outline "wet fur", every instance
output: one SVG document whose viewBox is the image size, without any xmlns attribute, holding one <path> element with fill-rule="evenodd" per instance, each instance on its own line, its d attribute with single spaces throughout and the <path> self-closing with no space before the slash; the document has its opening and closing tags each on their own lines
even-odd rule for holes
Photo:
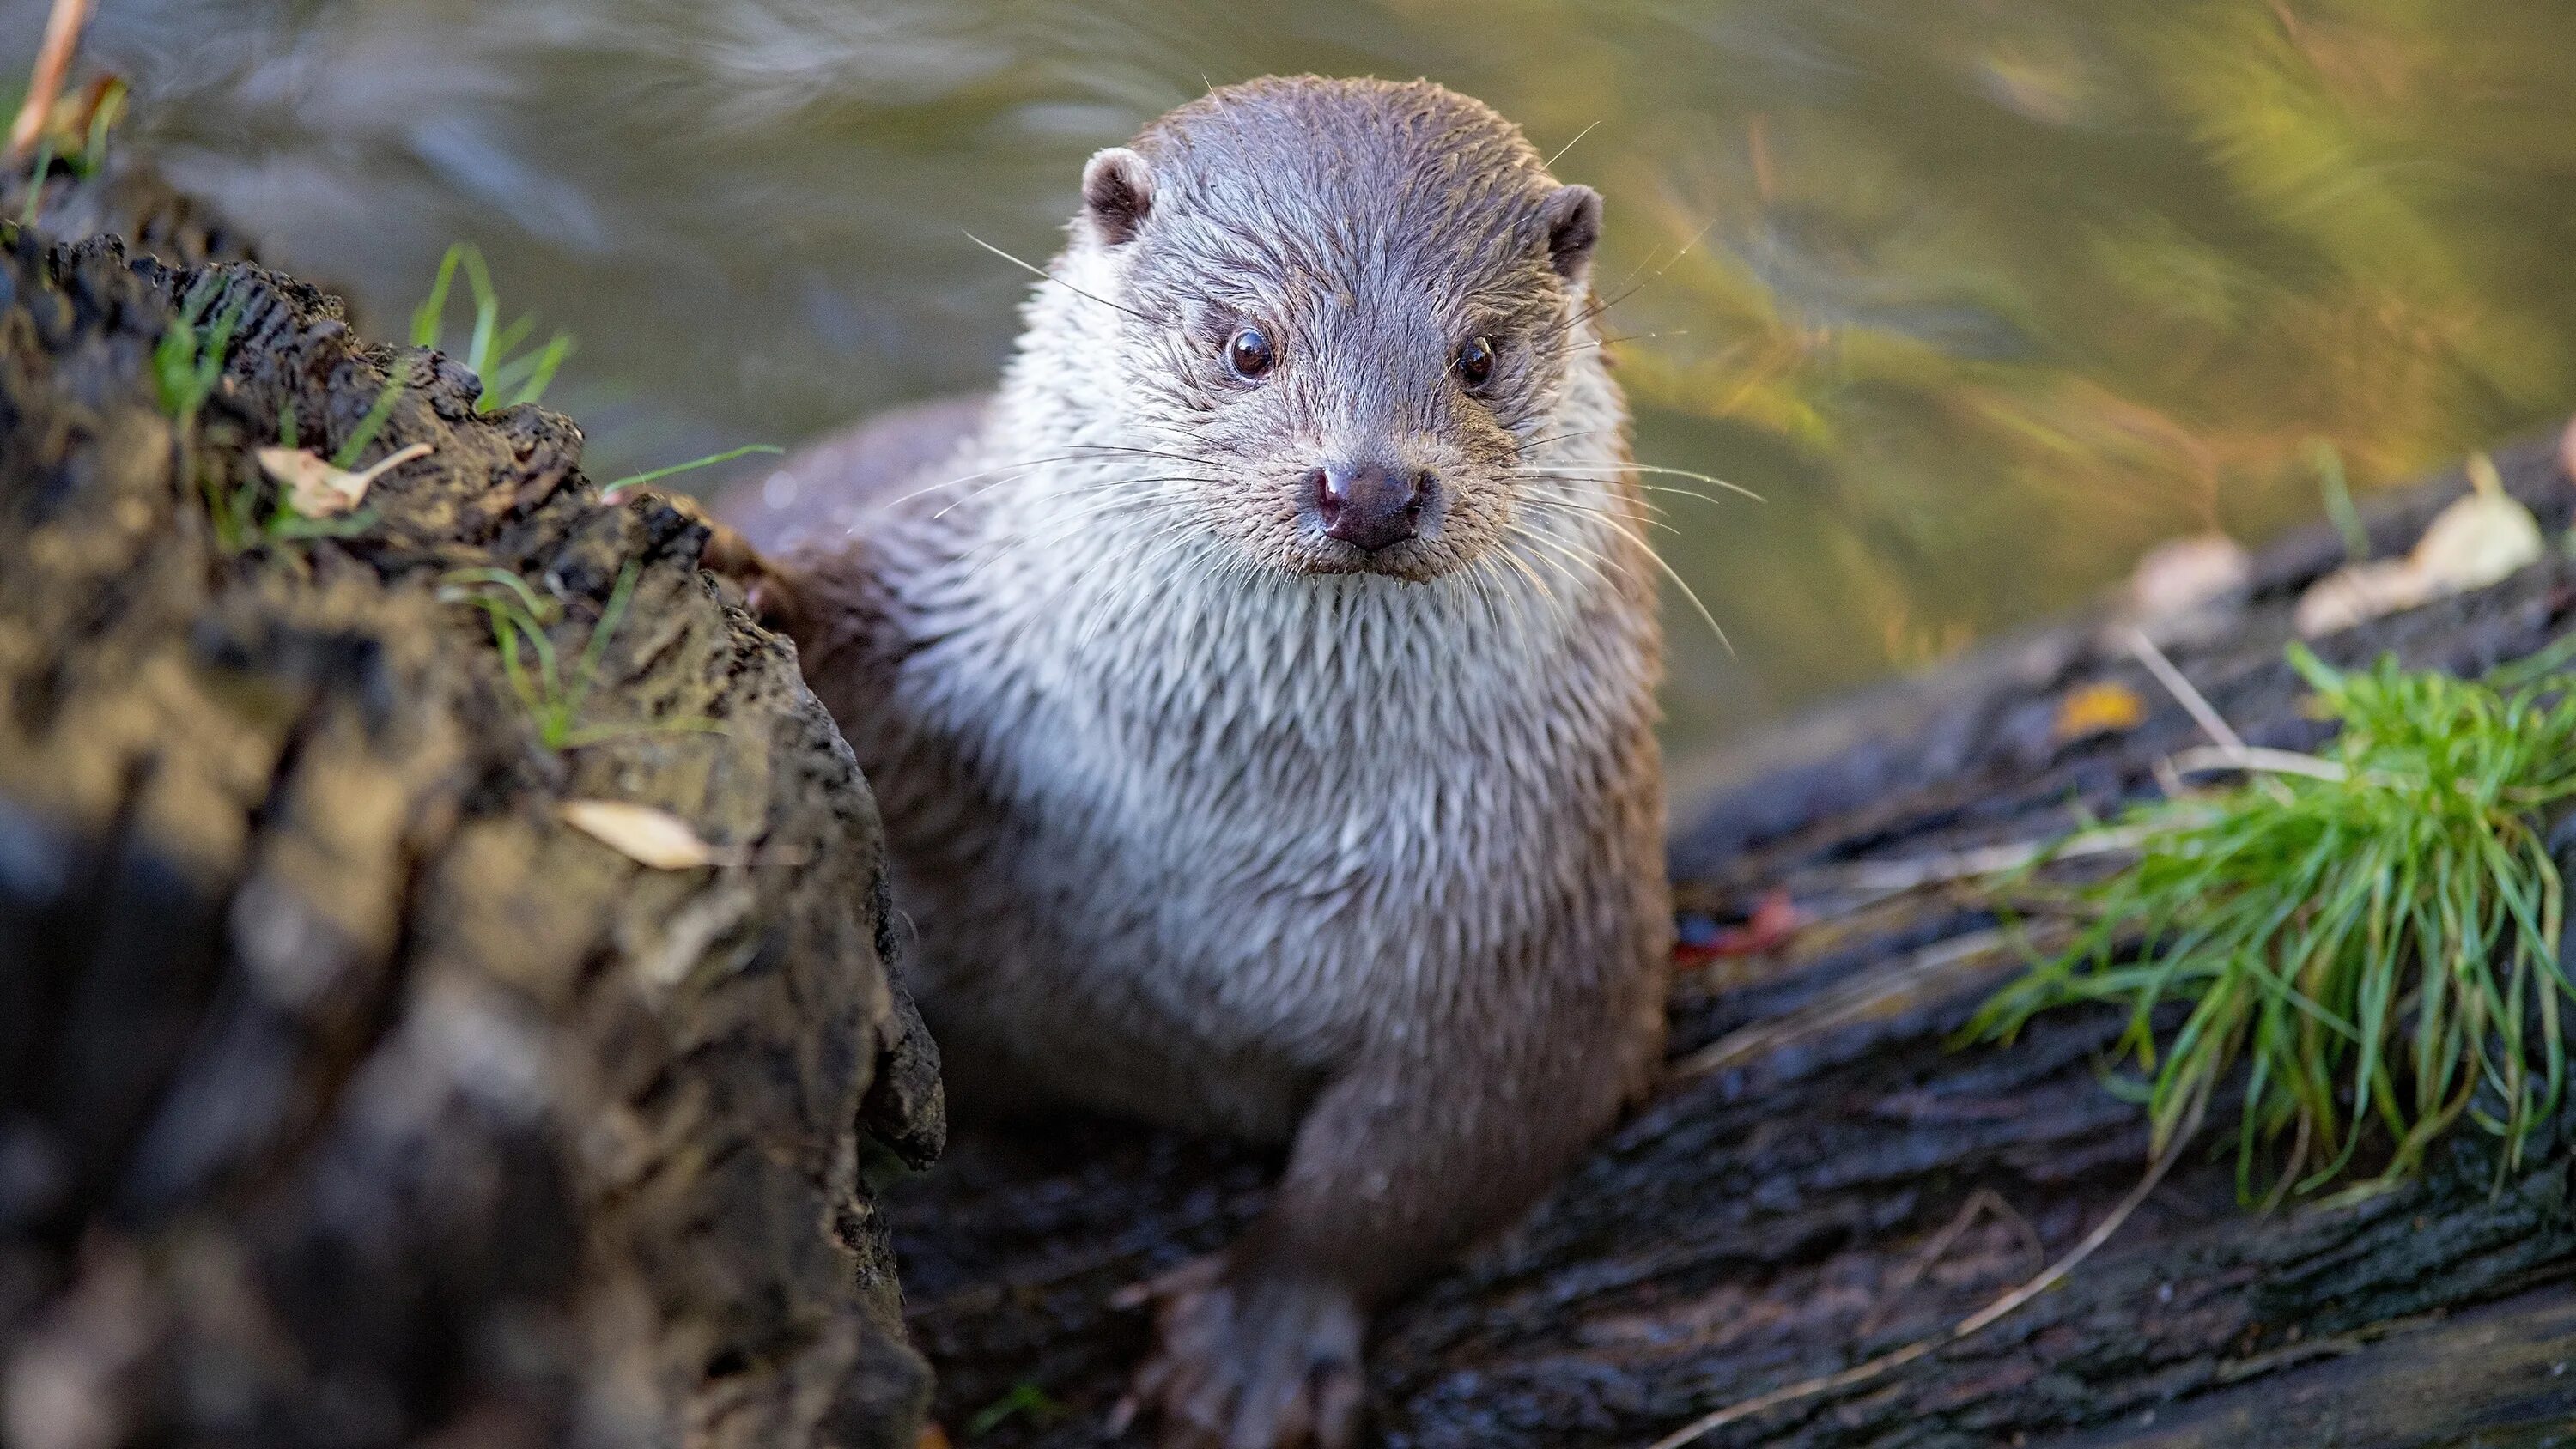
<svg viewBox="0 0 2576 1449">
<path fill-rule="evenodd" d="M 797 528 L 756 507 L 735 515 L 766 546 L 793 532 L 806 668 L 876 786 L 920 945 L 906 965 L 961 1098 L 1061 1100 L 1298 1146 L 1251 1256 L 1379 1300 L 1534 1197 L 1643 1081 L 1656 1054 L 1669 926 L 1653 696 L 1661 661 L 1643 503 L 1626 473 L 1625 413 L 1596 341 L 1587 287 L 1550 270 L 1553 182 L 1515 127 L 1438 86 L 1305 79 L 1231 87 L 1161 120 L 1135 144 L 1152 171 L 1150 206 L 1130 241 L 1089 212 L 1026 305 L 1026 335 L 997 395 L 951 457 L 903 484 L 859 477 L 846 458 L 790 464 Z M 1383 440 L 1442 476 L 1437 516 L 1400 558 L 1355 562 L 1300 523 L 1301 477 L 1320 455 Z M 1276 331 L 1282 368 L 1256 390 L 1217 371 L 1227 330 L 1249 317 Z M 1444 374 L 1462 329 L 1517 337 L 1484 401 Z"/>
</svg>

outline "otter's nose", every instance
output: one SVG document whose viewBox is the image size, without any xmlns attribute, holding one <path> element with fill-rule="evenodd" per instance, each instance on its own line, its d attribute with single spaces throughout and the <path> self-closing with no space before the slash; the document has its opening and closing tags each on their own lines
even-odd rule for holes
<svg viewBox="0 0 2576 1449">
<path fill-rule="evenodd" d="M 1415 536 L 1430 476 L 1419 470 L 1370 465 L 1354 468 L 1320 468 L 1312 474 L 1319 514 L 1327 535 L 1368 551 L 1381 550 Z"/>
</svg>

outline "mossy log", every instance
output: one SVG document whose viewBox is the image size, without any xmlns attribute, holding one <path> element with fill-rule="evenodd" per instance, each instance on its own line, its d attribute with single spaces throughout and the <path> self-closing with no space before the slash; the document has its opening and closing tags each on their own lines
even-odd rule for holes
<svg viewBox="0 0 2576 1449">
<path fill-rule="evenodd" d="M 865 783 L 785 646 L 753 625 L 697 566 L 705 530 L 661 500 L 605 504 L 581 470 L 579 430 L 538 408 L 479 411 L 475 378 L 438 353 L 362 344 L 332 298 L 246 263 L 174 267 L 102 240 L 49 249 L 30 230 L 0 255 L 0 1440 L 15 1449 L 158 1445 L 914 1445 L 929 1384 L 904 1334 L 886 1234 L 858 1176 L 863 1139 L 926 1162 L 942 1138 L 935 1060 L 885 966 L 891 951 L 877 820 Z M 378 480 L 344 537 L 293 537 L 252 454 L 288 427 L 326 457 L 358 433 L 391 379 L 401 385 L 366 458 L 425 443 L 431 452 Z M 197 287 L 209 318 L 239 310 L 231 360 L 194 421 L 175 419 L 155 381 L 154 350 Z M 567 824 L 558 807 L 584 798 L 658 806 L 712 847 L 713 865 L 653 870 Z M 493 597 L 526 587 L 569 687 L 548 696 L 531 652 L 514 684 L 475 593 Z M 180 254 L 211 245 L 202 225 L 163 237 Z M 571 747 L 537 707 L 571 701 Z M 622 578 L 632 601 L 611 633 L 601 619 Z"/>
<path fill-rule="evenodd" d="M 2107 1090 L 2098 1069 L 2121 1024 L 2106 1014 L 2053 1013 L 2008 1048 L 1954 1048 L 1950 1038 L 2019 961 L 1984 901 L 1957 882 L 1891 892 L 1886 879 L 1975 847 L 2041 840 L 2155 791 L 2155 762 L 2199 741 L 2193 721 L 2095 618 L 2005 642 L 1747 748 L 1732 788 L 1689 822 L 1674 855 L 1684 910 L 1726 920 L 1784 888 L 1813 921 L 1780 950 L 1717 960 L 1677 980 L 1671 1080 L 1522 1226 L 1385 1317 L 1370 1349 L 1371 1410 L 1383 1443 L 1413 1449 L 1638 1449 L 1703 1416 L 1946 1331 L 2074 1245 L 2139 1182 L 2149 1160 L 2141 1110 Z M 2297 1449 L 2576 1443 L 2576 1104 L 2500 1177 L 2493 1140 L 2462 1129 L 2421 1179 L 2353 1204 L 2250 1211 L 2236 1202 L 2230 1135 L 2189 1157 L 2094 1257 L 2017 1314 L 1872 1380 L 1746 1415 L 1705 1435 L 1708 1446 L 2129 1446 Z M 979 1445 L 1094 1445 L 1147 1326 L 1107 1306 L 1117 1287 L 1223 1241 L 1259 1206 L 1267 1165 L 1253 1155 L 1103 1123 L 959 1142 L 947 1164 L 890 1201 L 916 1332 L 941 1372 L 938 1413 L 947 1425 L 999 1420 Z M 2341 540 L 2321 527 L 2258 554 L 2250 594 L 2169 642 L 2173 657 L 2253 744 L 2308 749 L 2321 735 L 2282 656 L 2298 591 L 2344 559 Z M 2576 566 L 2555 555 L 2503 583 L 2319 640 L 2329 662 L 2364 664 L 2381 653 L 2463 674 L 2535 652 L 2571 627 Z M 2555 452 L 2537 445 L 2498 457 L 2507 483 L 2557 536 L 2576 504 Z M 2135 729 L 2060 739 L 2057 711 L 2075 689 L 2120 683 L 2150 707 Z M 2399 553 L 2465 484 L 2455 475 L 2393 501 L 2370 520 L 2378 551 Z"/>
</svg>

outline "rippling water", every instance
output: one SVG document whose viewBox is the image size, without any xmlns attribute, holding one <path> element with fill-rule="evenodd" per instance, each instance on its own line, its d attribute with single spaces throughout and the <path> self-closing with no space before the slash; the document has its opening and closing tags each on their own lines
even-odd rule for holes
<svg viewBox="0 0 2576 1449">
<path fill-rule="evenodd" d="M 965 240 L 968 230 L 1030 257 L 1050 251 L 1085 156 L 1209 84 L 1281 70 L 1431 76 L 1496 103 L 1610 201 L 1603 279 L 1643 283 L 1611 315 L 1647 461 L 1719 474 L 1767 495 L 1767 505 L 1676 498 L 1662 548 L 1733 635 L 1733 658 L 1677 603 L 1670 735 L 1684 749 L 2080 598 L 2165 535 L 2217 525 L 2251 537 L 2313 510 L 2327 447 L 2359 485 L 2393 480 L 2566 412 L 2576 395 L 2576 5 L 2563 0 L 1390 0 L 1390 4 L 904 0 L 105 0 L 86 53 L 136 84 L 139 134 L 299 271 L 349 291 L 376 334 L 393 336 L 454 239 L 487 251 L 503 294 L 579 340 L 551 401 L 584 420 L 602 476 L 754 441 L 791 443 L 877 406 L 989 382 L 1026 279 Z M 43 5 L 0 0 L 0 64 L 22 69 Z"/>
</svg>

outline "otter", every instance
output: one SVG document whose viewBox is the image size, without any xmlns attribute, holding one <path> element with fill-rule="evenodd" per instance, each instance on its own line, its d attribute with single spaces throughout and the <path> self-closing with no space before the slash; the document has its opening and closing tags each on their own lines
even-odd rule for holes
<svg viewBox="0 0 2576 1449">
<path fill-rule="evenodd" d="M 1525 1210 L 1642 1088 L 1659 1056 L 1670 921 L 1655 713 L 1662 639 L 1623 402 L 1603 359 L 1590 278 L 1601 213 L 1595 191 L 1558 182 L 1514 124 L 1440 85 L 1297 77 L 1218 88 L 1088 161 L 1068 240 L 1024 305 L 1025 332 L 994 396 L 914 410 L 807 452 L 722 510 L 763 562 L 759 582 L 879 794 L 901 904 L 919 930 L 905 969 L 966 1113 L 1060 1102 L 1291 1146 L 1266 1212 L 1232 1249 L 1146 1286 L 1160 1334 L 1121 1413 L 1158 1412 L 1164 1445 L 1347 1446 L 1357 1433 L 1368 1316 L 1463 1247 Z"/>
</svg>

